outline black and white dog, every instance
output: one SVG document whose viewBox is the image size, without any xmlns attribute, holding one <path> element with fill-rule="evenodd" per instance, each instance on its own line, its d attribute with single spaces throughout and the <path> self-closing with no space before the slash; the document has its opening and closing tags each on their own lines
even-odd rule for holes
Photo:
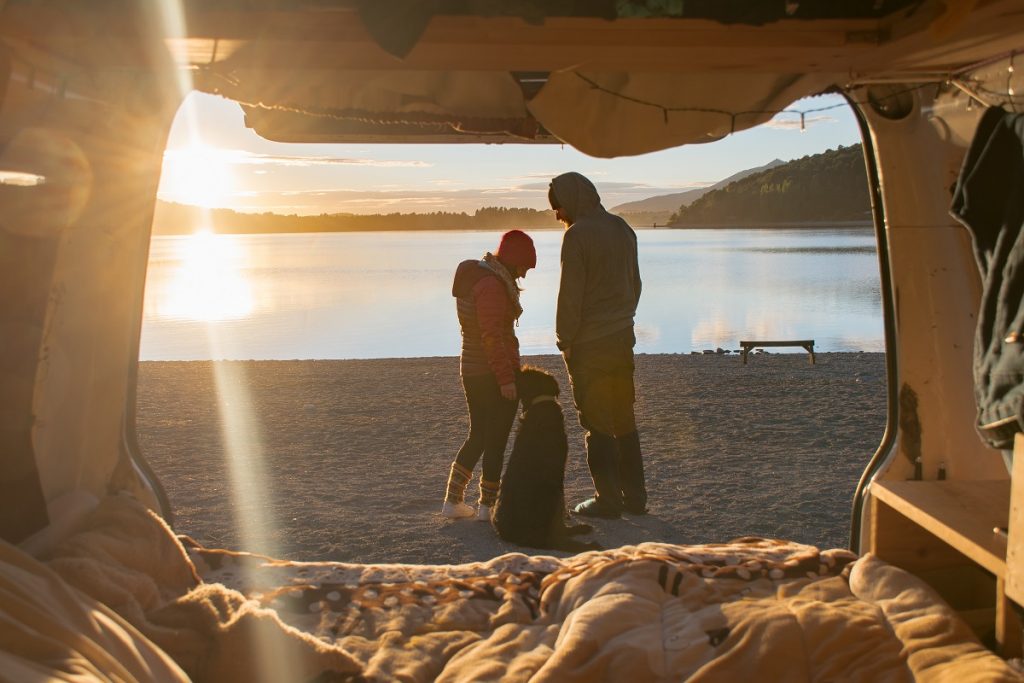
<svg viewBox="0 0 1024 683">
<path fill-rule="evenodd" d="M 492 517 L 493 526 L 502 539 L 520 545 L 543 549 L 553 549 L 569 551 L 598 550 L 602 547 L 596 543 L 577 540 L 571 536 L 592 531 L 591 526 L 585 524 L 565 525 L 564 476 L 568 450 L 563 413 L 557 399 L 560 390 L 557 380 L 546 371 L 525 366 L 517 376 L 517 391 L 523 407 L 523 413 L 506 469 L 500 483 L 499 493 Z"/>
</svg>

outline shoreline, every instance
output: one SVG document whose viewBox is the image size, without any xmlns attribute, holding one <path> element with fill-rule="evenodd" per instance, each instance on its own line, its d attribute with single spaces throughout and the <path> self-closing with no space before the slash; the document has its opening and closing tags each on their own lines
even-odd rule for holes
<svg viewBox="0 0 1024 683">
<path fill-rule="evenodd" d="M 241 236 L 248 235 L 303 235 L 373 233 L 430 232 L 488 232 L 501 233 L 516 227 L 532 232 L 564 232 L 566 226 L 558 225 L 554 226 L 458 227 L 425 227 L 421 228 L 409 227 L 331 230 L 266 230 L 244 229 L 210 230 L 213 234 Z M 713 230 L 775 230 L 798 229 L 842 230 L 853 229 L 870 229 L 874 227 L 870 221 L 834 222 L 797 221 L 791 222 L 746 224 L 720 223 L 685 225 L 674 225 L 660 224 L 652 225 L 630 224 L 634 230 L 683 230 L 690 229 Z M 153 237 L 180 237 L 194 235 L 200 228 L 184 228 L 171 230 L 162 228 L 153 232 Z"/>
<path fill-rule="evenodd" d="M 186 359 L 140 359 L 138 364 L 181 363 L 309 363 L 362 362 L 366 361 L 381 362 L 393 361 L 398 362 L 410 361 L 449 360 L 458 363 L 459 355 L 435 355 L 431 356 L 417 356 L 349 358 L 258 358 Z M 635 352 L 635 357 L 672 357 L 711 356 L 740 358 L 741 349 L 724 349 L 720 352 L 715 349 L 708 349 L 672 352 Z M 795 347 L 753 347 L 749 356 L 773 355 L 786 356 L 797 355 L 806 358 L 808 351 Z M 830 354 L 835 355 L 864 355 L 871 354 L 884 355 L 883 351 L 857 350 L 833 350 L 819 351 L 816 345 L 815 356 Z M 525 354 L 522 359 L 533 358 L 555 359 L 561 363 L 561 354 Z"/>
<path fill-rule="evenodd" d="M 717 229 L 728 230 L 737 229 L 752 230 L 793 229 L 833 229 L 837 230 L 854 229 L 866 229 L 873 228 L 874 224 L 869 220 L 864 221 L 787 221 L 771 223 L 742 224 L 732 223 L 720 223 L 673 225 L 658 226 L 657 229 Z"/>
<path fill-rule="evenodd" d="M 252 551 L 295 560 L 455 563 L 484 560 L 506 552 L 558 554 L 505 544 L 483 522 L 441 519 L 439 512 L 450 463 L 466 435 L 467 419 L 455 356 L 400 359 L 256 361 L 140 361 L 136 426 L 142 451 L 164 484 L 175 512 L 175 530 L 208 546 Z M 594 522 L 592 538 L 607 547 L 650 541 L 689 543 L 720 541 L 746 535 L 775 536 L 829 548 L 847 545 L 853 491 L 885 428 L 885 355 L 871 352 L 818 352 L 815 366 L 801 352 L 755 354 L 743 365 L 736 354 L 637 354 L 637 420 L 644 452 L 650 515 Z M 565 479 L 567 503 L 574 504 L 592 493 L 582 440 L 560 356 L 524 356 L 524 362 L 547 369 L 559 380 L 570 450 Z M 479 464 L 467 492 L 467 501 L 475 505 Z"/>
</svg>

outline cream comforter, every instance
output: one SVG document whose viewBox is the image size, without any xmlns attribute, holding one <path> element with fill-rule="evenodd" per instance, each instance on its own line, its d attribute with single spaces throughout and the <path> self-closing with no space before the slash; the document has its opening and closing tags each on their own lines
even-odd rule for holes
<svg viewBox="0 0 1024 683">
<path fill-rule="evenodd" d="M 161 520 L 128 498 L 110 498 L 95 511 L 86 526 L 41 562 L 8 545 L 0 546 L 0 680 L 27 681 L 43 674 L 59 679 L 243 681 L 375 680 L 386 681 L 947 681 L 1017 681 L 1017 674 L 976 640 L 965 623 L 923 582 L 878 558 L 753 537 L 726 544 L 682 546 L 648 543 L 566 558 L 507 554 L 486 562 L 445 566 L 300 563 L 201 547 L 186 538 L 176 538 Z"/>
</svg>

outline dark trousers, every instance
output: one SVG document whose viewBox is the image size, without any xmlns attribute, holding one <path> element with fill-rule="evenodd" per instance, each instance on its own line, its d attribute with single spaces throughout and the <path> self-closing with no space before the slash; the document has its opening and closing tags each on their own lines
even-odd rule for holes
<svg viewBox="0 0 1024 683">
<path fill-rule="evenodd" d="M 501 476 L 505 450 L 519 401 L 510 401 L 502 397 L 494 374 L 463 377 L 462 382 L 468 406 L 470 422 L 469 435 L 456 456 L 456 462 L 471 471 L 483 455 L 482 480 L 498 482 Z"/>
<path fill-rule="evenodd" d="M 635 392 L 633 379 L 635 335 L 630 327 L 602 338 L 573 345 L 566 363 L 581 426 L 588 430 L 615 437 L 623 436 L 636 430 L 634 411 Z"/>
<path fill-rule="evenodd" d="M 626 329 L 600 339 L 574 345 L 566 362 L 581 426 L 586 430 L 587 461 L 595 487 L 597 497 L 609 510 L 644 510 L 647 500 L 640 443 L 634 416 L 635 388 L 633 378 L 635 337 L 632 329 Z"/>
</svg>

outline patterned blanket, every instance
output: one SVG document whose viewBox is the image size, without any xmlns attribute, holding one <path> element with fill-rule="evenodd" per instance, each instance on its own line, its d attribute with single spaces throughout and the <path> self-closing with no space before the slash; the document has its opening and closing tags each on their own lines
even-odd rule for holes
<svg viewBox="0 0 1024 683">
<path fill-rule="evenodd" d="M 445 566 L 289 562 L 251 554 L 204 548 L 184 537 L 177 539 L 159 519 L 128 499 L 112 499 L 103 504 L 86 529 L 54 551 L 45 568 L 76 588 L 86 605 L 113 611 L 193 680 L 554 681 L 915 681 L 1017 681 L 1017 674 L 976 640 L 967 625 L 920 580 L 874 557 L 761 538 L 743 538 L 730 543 L 686 546 L 649 543 L 561 558 L 511 553 L 483 562 Z M 0 668 L 35 650 L 13 642 L 2 642 Z M 60 622 L 64 614 L 43 603 L 39 609 Z M 67 645 L 81 660 L 83 647 L 72 640 Z M 137 680 L 180 680 L 141 676 Z"/>
</svg>

